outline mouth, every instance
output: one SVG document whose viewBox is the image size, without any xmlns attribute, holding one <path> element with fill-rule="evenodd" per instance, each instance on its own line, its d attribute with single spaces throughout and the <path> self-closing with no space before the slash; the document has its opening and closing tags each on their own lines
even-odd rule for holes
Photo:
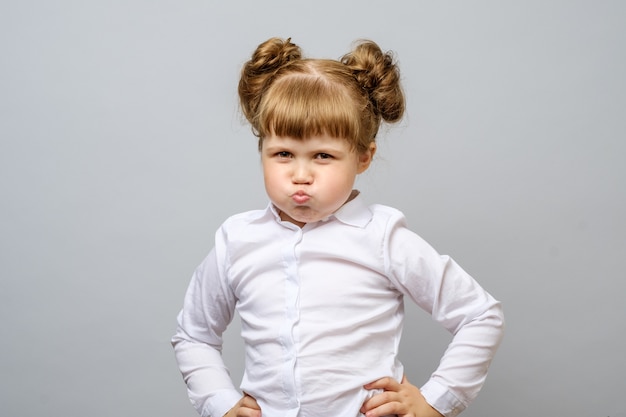
<svg viewBox="0 0 626 417">
<path fill-rule="evenodd" d="M 303 191 L 299 191 L 291 195 L 292 200 L 297 204 L 303 204 L 310 200 L 311 197 Z"/>
</svg>

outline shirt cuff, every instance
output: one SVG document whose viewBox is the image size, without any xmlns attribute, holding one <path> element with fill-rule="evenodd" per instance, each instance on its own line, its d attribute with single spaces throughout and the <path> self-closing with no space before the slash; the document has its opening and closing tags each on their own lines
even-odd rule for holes
<svg viewBox="0 0 626 417">
<path fill-rule="evenodd" d="M 214 392 L 206 402 L 204 408 L 200 414 L 203 417 L 223 417 L 229 410 L 233 408 L 238 401 L 243 397 L 237 390 L 223 389 Z"/>
<path fill-rule="evenodd" d="M 467 407 L 460 400 L 445 387 L 431 378 L 420 390 L 426 401 L 435 409 L 446 417 L 455 417 Z"/>
</svg>

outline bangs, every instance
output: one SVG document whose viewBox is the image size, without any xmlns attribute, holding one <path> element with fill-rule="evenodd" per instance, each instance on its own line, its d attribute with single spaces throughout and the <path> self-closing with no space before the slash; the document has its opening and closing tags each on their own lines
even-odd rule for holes
<svg viewBox="0 0 626 417">
<path fill-rule="evenodd" d="M 261 139 L 269 135 L 286 136 L 299 139 L 326 134 L 331 137 L 347 139 L 355 149 L 359 141 L 362 109 L 356 107 L 354 98 L 350 96 L 348 89 L 343 85 L 330 82 L 316 75 L 295 74 L 278 80 L 267 93 L 262 101 L 258 122 L 258 134 Z"/>
</svg>

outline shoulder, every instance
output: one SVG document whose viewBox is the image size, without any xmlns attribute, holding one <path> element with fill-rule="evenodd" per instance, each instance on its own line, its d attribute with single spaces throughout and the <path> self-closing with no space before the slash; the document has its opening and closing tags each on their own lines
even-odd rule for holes
<svg viewBox="0 0 626 417">
<path fill-rule="evenodd" d="M 407 219 L 403 212 L 395 208 L 389 206 L 378 204 L 374 204 L 369 207 L 373 214 L 372 221 L 372 226 L 378 229 L 383 235 L 383 239 L 386 249 L 392 251 L 396 251 L 399 246 L 412 249 L 415 253 L 433 252 L 430 244 L 423 239 L 420 235 L 409 227 Z"/>
<path fill-rule="evenodd" d="M 223 222 L 222 227 L 231 227 L 235 226 L 249 223 L 254 222 L 270 214 L 268 209 L 259 209 L 255 210 L 251 210 L 235 214 L 230 216 Z"/>
<path fill-rule="evenodd" d="M 386 205 L 378 204 L 373 204 L 369 206 L 369 208 L 372 214 L 372 223 L 384 224 L 386 228 L 397 226 L 401 226 L 406 227 L 406 217 L 403 212 L 395 208 Z"/>
<path fill-rule="evenodd" d="M 399 210 L 393 207 L 381 204 L 372 204 L 368 206 L 372 212 L 383 216 L 396 217 L 404 217 L 404 214 Z"/>
<path fill-rule="evenodd" d="M 375 245 L 380 249 L 384 250 L 388 250 L 390 240 L 397 240 L 398 237 L 405 240 L 405 235 L 410 234 L 414 234 L 408 227 L 404 213 L 396 208 L 381 204 L 370 204 L 366 205 L 361 205 L 360 218 L 364 220 L 361 227 L 355 229 L 355 234 L 360 235 L 363 240 Z M 367 217 L 363 214 L 367 212 Z M 353 214 L 353 218 L 357 217 Z"/>
<path fill-rule="evenodd" d="M 218 232 L 230 234 L 235 234 L 241 231 L 245 231 L 250 227 L 254 225 L 265 225 L 272 220 L 273 215 L 270 209 L 266 207 L 266 209 L 251 210 L 232 215 L 225 220 L 219 228 Z"/>
<path fill-rule="evenodd" d="M 224 221 L 217 231 L 215 237 L 216 245 L 226 245 L 232 248 L 238 247 L 242 244 L 247 245 L 250 243 L 262 244 L 279 236 L 284 228 L 280 226 L 276 213 L 269 204 L 265 209 L 248 211 L 236 214 L 231 216 Z"/>
</svg>

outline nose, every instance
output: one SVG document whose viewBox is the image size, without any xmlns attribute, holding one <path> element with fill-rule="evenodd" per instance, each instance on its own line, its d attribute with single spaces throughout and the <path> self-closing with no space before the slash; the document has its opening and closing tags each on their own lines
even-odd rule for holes
<svg viewBox="0 0 626 417">
<path fill-rule="evenodd" d="M 308 164 L 303 162 L 294 164 L 292 175 L 292 182 L 295 184 L 308 184 L 312 183 L 313 177 L 311 170 Z"/>
</svg>

